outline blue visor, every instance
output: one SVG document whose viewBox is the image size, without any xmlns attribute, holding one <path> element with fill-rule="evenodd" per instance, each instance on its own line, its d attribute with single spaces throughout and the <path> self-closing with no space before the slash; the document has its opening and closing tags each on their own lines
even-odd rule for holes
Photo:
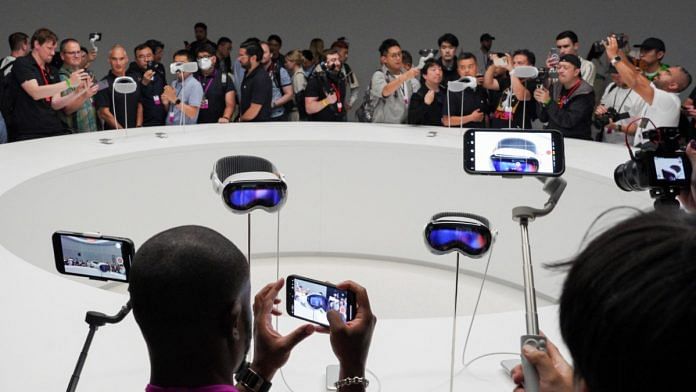
<svg viewBox="0 0 696 392">
<path fill-rule="evenodd" d="M 427 243 L 435 253 L 447 253 L 453 251 L 458 251 L 463 254 L 476 257 L 485 253 L 489 248 L 491 241 L 491 234 L 488 228 L 482 225 L 476 223 L 452 222 L 437 222 L 428 224 L 425 234 Z"/>
<path fill-rule="evenodd" d="M 492 156 L 491 159 L 494 168 L 496 172 L 508 172 L 531 173 L 536 173 L 539 169 L 539 164 L 538 160 L 531 158 L 500 157 Z"/>
<path fill-rule="evenodd" d="M 268 183 L 228 184 L 223 191 L 223 199 L 228 206 L 234 210 L 241 211 L 249 211 L 256 208 L 264 209 L 270 212 L 275 210 L 282 202 L 285 196 L 286 190 L 286 184 L 279 182 L 275 183 Z"/>
</svg>

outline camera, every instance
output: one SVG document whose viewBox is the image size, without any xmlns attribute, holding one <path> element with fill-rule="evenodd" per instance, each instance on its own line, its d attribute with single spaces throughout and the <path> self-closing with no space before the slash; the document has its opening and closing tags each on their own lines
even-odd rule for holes
<svg viewBox="0 0 696 392">
<path fill-rule="evenodd" d="M 538 67 L 538 75 L 534 80 L 534 84 L 538 87 L 536 88 L 548 86 L 549 82 L 550 75 L 550 71 L 549 68 L 545 67 Z"/>
<path fill-rule="evenodd" d="M 594 115 L 593 123 L 598 129 L 602 129 L 611 122 L 615 123 L 621 120 L 630 118 L 630 114 L 627 112 L 622 113 L 618 113 L 616 109 L 612 107 L 607 108 L 607 112 L 602 115 Z"/>
<path fill-rule="evenodd" d="M 638 191 L 649 190 L 652 198 L 656 199 L 655 206 L 679 206 L 675 198 L 682 189 L 688 189 L 690 185 L 692 168 L 681 144 L 681 136 L 678 128 L 669 128 L 665 127 L 643 132 L 644 138 L 650 140 L 641 145 L 639 150 L 627 162 L 616 167 L 614 174 L 615 184 L 624 191 Z"/>
<path fill-rule="evenodd" d="M 607 44 L 606 39 L 597 41 L 592 44 L 592 49 L 597 53 L 603 53 Z M 624 48 L 628 43 L 627 37 L 623 32 L 618 34 L 611 34 L 616 37 L 619 48 Z"/>
</svg>

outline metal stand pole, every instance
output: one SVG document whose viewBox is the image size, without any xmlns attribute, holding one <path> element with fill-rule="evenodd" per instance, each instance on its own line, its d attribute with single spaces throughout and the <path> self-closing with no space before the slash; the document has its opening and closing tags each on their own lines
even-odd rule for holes
<svg viewBox="0 0 696 392">
<path fill-rule="evenodd" d="M 454 299 L 453 320 L 452 334 L 451 353 L 450 376 L 450 392 L 454 391 L 453 390 L 454 376 L 455 352 L 456 333 L 457 321 L 458 294 L 459 275 L 460 267 L 460 255 L 457 251 L 456 256 L 456 271 Z"/>
</svg>

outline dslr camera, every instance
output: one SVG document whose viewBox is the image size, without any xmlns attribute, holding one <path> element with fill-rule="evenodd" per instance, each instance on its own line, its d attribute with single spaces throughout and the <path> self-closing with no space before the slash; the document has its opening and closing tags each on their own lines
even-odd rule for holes
<svg viewBox="0 0 696 392">
<path fill-rule="evenodd" d="M 692 168 L 689 160 L 684 151 L 684 147 L 681 143 L 682 139 L 678 128 L 669 128 L 665 127 L 647 131 L 642 134 L 648 141 L 641 145 L 639 150 L 627 162 L 616 167 L 614 174 L 615 184 L 624 191 L 638 191 L 649 190 L 651 196 L 655 201 L 655 207 L 664 206 L 679 206 L 675 198 L 681 191 L 690 187 Z"/>
<path fill-rule="evenodd" d="M 599 54 L 603 53 L 607 44 L 606 38 L 602 40 L 596 41 L 592 44 L 592 49 L 595 53 Z M 618 34 L 611 34 L 616 37 L 618 45 L 620 49 L 625 47 L 628 43 L 627 37 L 623 32 Z"/>
<path fill-rule="evenodd" d="M 611 122 L 615 123 L 623 119 L 627 119 L 631 116 L 628 112 L 620 113 L 613 107 L 608 107 L 607 112 L 602 115 L 595 115 L 593 120 L 593 124 L 600 130 Z"/>
<path fill-rule="evenodd" d="M 538 71 L 538 75 L 534 80 L 534 84 L 535 84 L 537 88 L 542 87 L 548 87 L 550 84 L 550 72 L 549 68 L 545 67 L 537 67 Z"/>
</svg>

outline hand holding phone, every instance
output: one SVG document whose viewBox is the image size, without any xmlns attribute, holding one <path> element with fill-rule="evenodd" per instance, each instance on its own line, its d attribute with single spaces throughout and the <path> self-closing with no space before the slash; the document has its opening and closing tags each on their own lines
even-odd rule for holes
<svg viewBox="0 0 696 392">
<path fill-rule="evenodd" d="M 294 317 L 315 323 L 325 327 L 329 327 L 329 322 L 327 315 L 330 310 L 338 311 L 344 321 L 351 321 L 355 316 L 356 307 L 355 294 L 349 290 L 341 289 L 334 285 L 309 278 L 292 275 L 287 278 L 286 296 L 287 300 L 286 305 L 288 314 Z"/>
<path fill-rule="evenodd" d="M 63 231 L 56 231 L 52 237 L 55 266 L 59 273 L 63 274 L 86 277 L 98 280 L 112 280 L 127 282 L 134 253 L 134 244 L 130 239 L 103 235 L 96 233 L 79 233 Z"/>
</svg>

